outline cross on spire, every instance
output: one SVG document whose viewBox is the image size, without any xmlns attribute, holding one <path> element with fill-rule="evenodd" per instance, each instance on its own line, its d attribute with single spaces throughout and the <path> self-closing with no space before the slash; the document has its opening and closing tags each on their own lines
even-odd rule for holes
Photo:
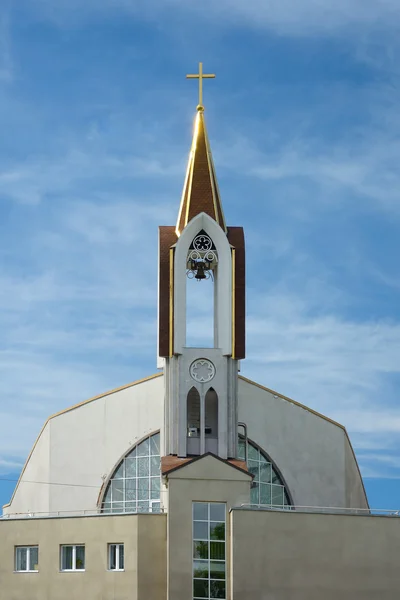
<svg viewBox="0 0 400 600">
<path fill-rule="evenodd" d="M 186 78 L 195 79 L 199 79 L 199 103 L 197 107 L 198 112 L 199 111 L 203 111 L 204 110 L 203 101 L 203 79 L 208 78 L 215 78 L 215 74 L 204 74 L 203 71 L 203 63 L 199 62 L 199 73 L 197 74 L 190 74 L 186 75 Z"/>
</svg>

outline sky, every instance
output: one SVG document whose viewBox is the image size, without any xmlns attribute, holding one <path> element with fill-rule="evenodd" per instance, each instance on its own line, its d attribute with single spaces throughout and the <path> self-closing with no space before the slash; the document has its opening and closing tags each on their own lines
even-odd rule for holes
<svg viewBox="0 0 400 600">
<path fill-rule="evenodd" d="M 398 0 L 202 0 L 2 0 L 0 14 L 0 505 L 8 501 L 27 455 L 47 416 L 63 408 L 156 371 L 157 250 L 158 226 L 176 223 L 197 100 L 197 84 L 184 78 L 203 62 L 205 71 L 218 75 L 203 85 L 207 125 L 227 222 L 245 227 L 247 250 L 247 355 L 241 373 L 344 424 L 356 452 L 372 508 L 400 509 L 400 282 L 398 264 L 400 249 L 400 112 L 400 5 Z M 195 299 L 197 320 L 207 319 L 207 304 Z"/>
</svg>

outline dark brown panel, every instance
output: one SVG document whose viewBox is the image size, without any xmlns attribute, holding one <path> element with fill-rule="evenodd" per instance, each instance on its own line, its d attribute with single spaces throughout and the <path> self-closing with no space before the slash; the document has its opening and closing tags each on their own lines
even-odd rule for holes
<svg viewBox="0 0 400 600">
<path fill-rule="evenodd" d="M 245 282 L 245 247 L 244 230 L 240 227 L 228 227 L 228 241 L 235 249 L 235 304 L 235 358 L 240 359 L 245 359 L 245 295 L 246 291 Z"/>
<path fill-rule="evenodd" d="M 174 226 L 161 226 L 159 229 L 159 350 L 159 357 L 169 357 L 169 344 L 170 326 L 169 322 L 170 302 L 169 277 L 170 279 L 170 260 L 169 256 L 171 247 L 176 243 L 177 239 Z"/>
</svg>

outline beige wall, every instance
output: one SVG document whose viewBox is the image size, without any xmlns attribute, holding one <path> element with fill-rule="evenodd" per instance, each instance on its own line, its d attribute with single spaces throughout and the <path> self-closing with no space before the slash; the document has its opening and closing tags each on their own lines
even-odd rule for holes
<svg viewBox="0 0 400 600">
<path fill-rule="evenodd" d="M 0 600 L 166 600 L 166 515 L 142 515 L 119 515 L 95 517 L 10 520 L 0 520 Z M 85 572 L 60 572 L 60 544 L 81 544 L 85 543 L 85 554 L 86 568 Z M 39 573 L 14 573 L 14 549 L 15 545 L 39 545 Z M 111 572 L 107 570 L 107 543 L 124 543 L 125 557 L 125 572 Z"/>
<path fill-rule="evenodd" d="M 400 598 L 400 518 L 392 517 L 309 514 L 292 512 L 234 510 L 231 514 L 233 593 L 232 600 L 393 600 Z"/>
<path fill-rule="evenodd" d="M 168 478 L 169 503 L 168 522 L 168 581 L 169 591 L 168 600 L 190 600 L 192 596 L 192 501 L 221 502 L 227 503 L 227 509 L 249 502 L 251 477 L 245 473 L 211 456 L 206 456 L 189 464 L 170 474 Z M 229 525 L 227 516 L 227 528 L 229 537 Z"/>
</svg>

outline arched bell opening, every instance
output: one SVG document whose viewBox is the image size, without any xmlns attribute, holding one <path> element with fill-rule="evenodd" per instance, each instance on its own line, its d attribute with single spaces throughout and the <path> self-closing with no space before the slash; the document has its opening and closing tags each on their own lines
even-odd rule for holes
<svg viewBox="0 0 400 600">
<path fill-rule="evenodd" d="M 200 430 L 200 395 L 198 391 L 194 386 L 189 391 L 187 397 L 187 455 L 200 455 Z"/>
<path fill-rule="evenodd" d="M 216 392 L 212 387 L 207 392 L 205 398 L 205 452 L 212 452 L 218 455 L 218 396 Z"/>
<path fill-rule="evenodd" d="M 216 346 L 215 329 L 215 280 L 217 272 L 218 256 L 214 243 L 210 236 L 202 229 L 196 235 L 192 241 L 188 251 L 186 269 L 187 280 L 186 287 L 186 314 L 187 318 L 186 339 L 186 347 L 193 347 L 212 348 Z"/>
</svg>

